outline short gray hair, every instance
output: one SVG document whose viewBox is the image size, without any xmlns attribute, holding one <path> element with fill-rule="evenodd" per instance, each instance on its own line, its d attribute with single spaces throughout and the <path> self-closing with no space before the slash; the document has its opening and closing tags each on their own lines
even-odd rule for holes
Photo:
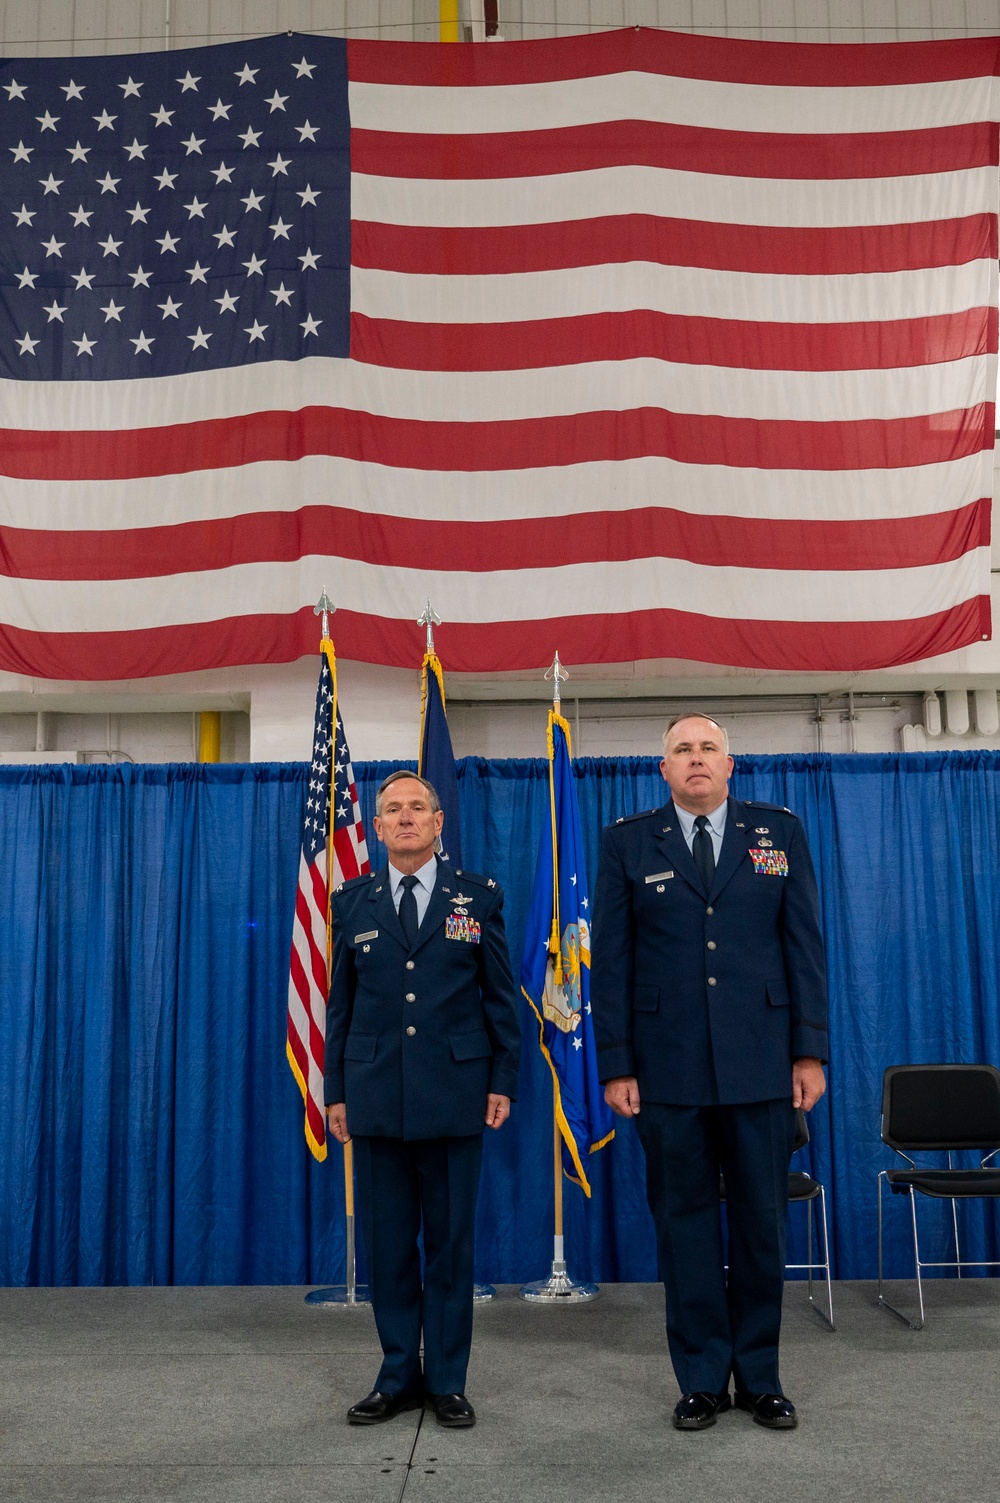
<svg viewBox="0 0 1000 1503">
<path fill-rule="evenodd" d="M 403 770 L 397 770 L 386 777 L 377 790 L 375 804 L 375 813 L 377 817 L 381 817 L 383 796 L 387 789 L 394 783 L 404 779 L 418 782 L 427 790 L 432 812 L 436 814 L 441 808 L 440 799 L 434 786 L 428 781 L 414 772 Z"/>
<path fill-rule="evenodd" d="M 716 728 L 721 734 L 724 752 L 729 756 L 729 741 L 727 729 L 707 713 L 698 711 L 686 711 L 672 717 L 663 734 L 663 743 L 664 755 L 667 750 L 667 743 L 670 733 L 680 722 L 693 718 L 704 720 Z"/>
</svg>

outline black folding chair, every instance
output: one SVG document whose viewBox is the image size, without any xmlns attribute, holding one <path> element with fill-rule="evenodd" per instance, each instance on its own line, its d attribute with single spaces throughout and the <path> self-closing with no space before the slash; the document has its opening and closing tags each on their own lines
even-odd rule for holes
<svg viewBox="0 0 1000 1503">
<path fill-rule="evenodd" d="M 881 1136 L 884 1143 L 905 1159 L 910 1168 L 882 1170 L 878 1177 L 878 1301 L 915 1331 L 923 1328 L 925 1315 L 921 1271 L 926 1268 L 955 1268 L 960 1279 L 963 1267 L 1000 1267 L 1000 1262 L 961 1259 L 956 1200 L 974 1198 L 1000 1198 L 1000 1165 L 989 1164 L 1000 1148 L 1000 1071 L 991 1065 L 896 1065 L 884 1071 Z M 910 1197 L 916 1278 L 920 1316 L 917 1324 L 883 1296 L 883 1181 L 894 1193 Z M 916 1192 L 934 1199 L 951 1199 L 955 1259 L 941 1262 L 921 1261 L 919 1248 L 916 1209 Z M 922 1168 L 908 1155 L 915 1152 L 946 1152 L 948 1168 Z M 976 1169 L 954 1168 L 953 1152 L 988 1150 Z"/>
<path fill-rule="evenodd" d="M 805 1172 L 789 1170 L 788 1179 L 788 1203 L 805 1203 L 807 1207 L 807 1263 L 786 1264 L 786 1270 L 807 1271 L 807 1290 L 809 1302 L 831 1331 L 835 1330 L 833 1315 L 829 1240 L 824 1185 Z M 793 1154 L 808 1144 L 810 1137 L 805 1113 L 801 1109 L 796 1112 L 796 1129 Z M 817 1218 L 817 1233 L 822 1230 L 823 1261 L 815 1261 L 813 1257 L 813 1217 L 809 1202 L 815 1203 Z M 827 1311 L 814 1298 L 814 1272 L 824 1272 L 827 1292 Z M 724 1178 L 720 1177 L 720 1198 L 725 1203 L 726 1193 Z"/>
</svg>

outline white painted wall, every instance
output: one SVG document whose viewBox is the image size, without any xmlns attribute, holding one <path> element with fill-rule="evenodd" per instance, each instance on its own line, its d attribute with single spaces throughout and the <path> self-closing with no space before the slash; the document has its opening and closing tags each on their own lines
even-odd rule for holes
<svg viewBox="0 0 1000 1503">
<path fill-rule="evenodd" d="M 174 48 L 237 40 L 285 30 L 404 40 L 434 40 L 438 33 L 438 0 L 6 0 L 0 10 L 0 56 L 69 55 L 158 50 L 168 40 Z M 499 0 L 500 32 L 510 41 L 637 25 L 772 40 L 879 42 L 1000 33 L 999 0 Z"/>
<path fill-rule="evenodd" d="M 918 718 L 924 689 L 1000 687 L 1000 638 L 939 658 L 880 673 L 852 675 L 780 675 L 676 661 L 594 666 L 574 665 L 571 641 L 562 651 L 574 674 L 566 694 L 581 699 L 581 754 L 655 751 L 657 718 L 685 697 L 702 697 L 719 711 L 730 700 L 733 744 L 744 750 L 815 750 L 814 708 L 777 706 L 774 697 L 854 690 L 887 696 L 887 709 L 867 708 L 854 728 L 860 750 L 897 749 L 901 724 Z M 55 751 L 162 761 L 191 756 L 194 712 L 222 709 L 224 758 L 297 759 L 308 756 L 317 666 L 312 657 L 291 665 L 246 667 L 119 684 L 55 683 L 0 673 L 0 757 L 35 749 L 38 710 L 51 714 L 46 743 Z M 243 39 L 286 30 L 416 41 L 436 39 L 438 0 L 4 0 L 0 7 L 0 56 L 52 56 L 153 50 Z M 499 0 L 501 31 L 511 41 L 637 24 L 771 40 L 880 41 L 1000 33 L 1000 0 L 544 0 Z M 540 755 L 544 745 L 544 703 L 548 690 L 533 674 L 450 677 L 450 720 L 458 754 Z M 354 758 L 414 756 L 420 694 L 417 667 L 410 672 L 341 661 L 339 689 Z M 850 738 L 839 712 L 822 726 L 827 750 L 848 749 Z M 972 731 L 966 738 L 940 737 L 932 746 L 993 744 Z M 994 575 L 994 619 L 1000 623 L 1000 572 Z M 994 529 L 994 569 L 1000 571 L 1000 527 Z"/>
</svg>

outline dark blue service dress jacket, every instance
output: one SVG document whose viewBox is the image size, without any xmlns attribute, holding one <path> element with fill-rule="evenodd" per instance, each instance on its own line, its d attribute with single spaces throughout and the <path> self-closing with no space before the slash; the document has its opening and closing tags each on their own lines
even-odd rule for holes
<svg viewBox="0 0 1000 1503">
<path fill-rule="evenodd" d="M 827 1060 L 827 1016 L 825 962 L 814 871 L 801 823 L 787 809 L 729 799 L 723 844 L 710 890 L 705 890 L 671 802 L 660 809 L 627 818 L 605 830 L 594 905 L 591 999 L 600 1079 L 635 1075 L 642 1099 L 676 1105 L 732 1105 L 790 1096 L 792 1059 L 805 1055 Z"/>
<path fill-rule="evenodd" d="M 387 867 L 344 884 L 331 898 L 333 961 L 327 1016 L 324 1095 L 327 1103 L 346 1102 L 348 1129 L 353 1134 L 410 1140 L 471 1135 L 483 1131 L 487 1094 L 493 1092 L 516 1098 L 520 1045 L 518 1005 L 502 918 L 503 892 L 493 880 L 439 862 L 435 887 L 412 949 L 407 943 L 394 906 Z"/>
</svg>

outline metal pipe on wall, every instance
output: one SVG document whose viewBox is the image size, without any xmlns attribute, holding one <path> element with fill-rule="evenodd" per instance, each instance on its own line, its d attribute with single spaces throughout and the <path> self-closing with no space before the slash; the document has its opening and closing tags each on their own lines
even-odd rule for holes
<svg viewBox="0 0 1000 1503">
<path fill-rule="evenodd" d="M 201 711 L 199 718 L 198 762 L 203 763 L 218 763 L 221 759 L 221 711 Z"/>
</svg>

